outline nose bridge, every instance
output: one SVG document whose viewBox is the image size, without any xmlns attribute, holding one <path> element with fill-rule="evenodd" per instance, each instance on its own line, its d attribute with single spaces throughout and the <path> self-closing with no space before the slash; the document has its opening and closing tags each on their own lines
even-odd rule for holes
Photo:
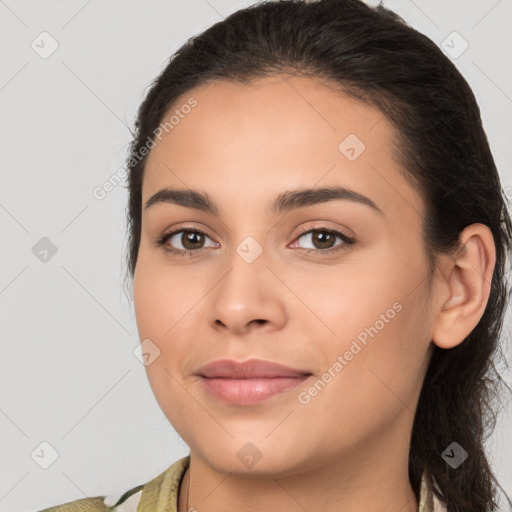
<svg viewBox="0 0 512 512">
<path fill-rule="evenodd" d="M 219 319 L 225 327 L 241 332 L 253 321 L 278 323 L 282 320 L 284 312 L 283 306 L 280 302 L 279 290 L 268 280 L 272 279 L 272 273 L 267 269 L 268 258 L 263 246 L 253 236 L 246 236 L 225 259 L 226 271 L 218 283 L 210 304 L 209 319 L 214 325 Z"/>
<path fill-rule="evenodd" d="M 265 268 L 265 262 L 268 262 L 267 252 L 272 231 L 269 230 L 262 218 L 262 214 L 256 210 L 257 204 L 239 199 L 236 203 L 231 203 L 233 223 L 229 228 L 230 234 L 230 248 L 229 255 L 226 256 L 226 263 L 229 268 L 235 266 L 238 272 L 246 273 L 249 276 L 253 275 L 255 271 L 264 273 L 269 271 Z"/>
<path fill-rule="evenodd" d="M 219 284 L 223 291 L 234 297 L 239 295 L 239 300 L 243 301 L 247 300 L 246 296 L 249 295 L 254 298 L 260 295 L 264 287 L 265 281 L 268 277 L 269 272 L 266 266 L 268 262 L 268 258 L 263 246 L 253 236 L 249 235 L 242 239 L 242 241 L 236 245 L 231 253 L 226 260 L 228 271 L 221 283 Z"/>
</svg>

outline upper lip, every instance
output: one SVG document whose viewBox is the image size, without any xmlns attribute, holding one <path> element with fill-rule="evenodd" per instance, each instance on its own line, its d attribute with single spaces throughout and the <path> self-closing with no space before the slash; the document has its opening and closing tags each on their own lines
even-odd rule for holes
<svg viewBox="0 0 512 512">
<path fill-rule="evenodd" d="M 197 374 L 204 377 L 211 378 L 230 378 L 237 379 L 252 378 L 291 377 L 299 377 L 312 374 L 310 372 L 296 369 L 269 361 L 258 359 L 252 359 L 242 362 L 238 362 L 234 360 L 222 359 L 207 364 L 198 369 Z"/>
</svg>

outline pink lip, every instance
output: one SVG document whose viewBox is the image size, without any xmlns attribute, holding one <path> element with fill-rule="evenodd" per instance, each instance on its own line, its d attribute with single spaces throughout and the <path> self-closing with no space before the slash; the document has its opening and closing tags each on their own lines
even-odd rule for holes
<svg viewBox="0 0 512 512">
<path fill-rule="evenodd" d="M 250 359 L 242 362 L 238 362 L 234 360 L 222 359 L 210 363 L 198 369 L 196 373 L 201 376 L 209 378 L 221 378 L 241 379 L 279 377 L 299 377 L 312 374 L 305 370 L 299 370 L 265 360 L 257 359 Z"/>
<path fill-rule="evenodd" d="M 309 377 L 311 373 L 303 370 L 299 370 L 267 361 L 254 359 L 243 362 L 224 359 L 207 364 L 197 371 L 207 391 L 215 397 L 237 405 L 247 405 L 259 402 L 279 393 L 293 389 Z"/>
</svg>

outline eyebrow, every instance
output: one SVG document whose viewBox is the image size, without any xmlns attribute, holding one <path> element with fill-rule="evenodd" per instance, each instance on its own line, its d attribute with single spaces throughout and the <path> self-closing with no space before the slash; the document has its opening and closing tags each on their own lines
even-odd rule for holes
<svg viewBox="0 0 512 512">
<path fill-rule="evenodd" d="M 336 200 L 346 200 L 365 205 L 384 215 L 383 211 L 369 198 L 346 187 L 336 186 L 311 189 L 299 189 L 285 192 L 277 196 L 269 205 L 267 209 L 268 213 L 276 215 L 309 206 Z M 191 189 L 174 189 L 167 187 L 160 190 L 150 197 L 145 204 L 144 211 L 157 204 L 174 204 L 211 213 L 217 216 L 219 215 L 219 207 L 207 194 Z"/>
</svg>

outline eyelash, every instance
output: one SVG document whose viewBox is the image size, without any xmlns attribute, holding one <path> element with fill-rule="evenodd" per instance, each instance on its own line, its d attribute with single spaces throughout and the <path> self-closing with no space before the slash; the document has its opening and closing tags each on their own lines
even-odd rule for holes
<svg viewBox="0 0 512 512">
<path fill-rule="evenodd" d="M 318 253 L 326 253 L 330 254 L 346 249 L 355 244 L 355 240 L 344 233 L 340 231 L 325 227 L 320 227 L 311 229 L 306 228 L 299 233 L 296 240 L 307 234 L 314 232 L 326 232 L 335 235 L 343 240 L 344 243 L 328 249 L 302 249 L 307 251 L 307 255 L 311 252 Z M 183 232 L 198 233 L 206 236 L 210 238 L 205 232 L 199 229 L 191 229 L 183 228 L 163 235 L 155 241 L 155 245 L 159 247 L 164 245 L 171 237 L 179 233 Z M 176 249 L 167 247 L 163 247 L 165 251 L 172 253 L 178 256 L 184 256 L 195 257 L 194 253 L 199 253 L 202 249 L 198 249 L 193 251 Z"/>
</svg>

